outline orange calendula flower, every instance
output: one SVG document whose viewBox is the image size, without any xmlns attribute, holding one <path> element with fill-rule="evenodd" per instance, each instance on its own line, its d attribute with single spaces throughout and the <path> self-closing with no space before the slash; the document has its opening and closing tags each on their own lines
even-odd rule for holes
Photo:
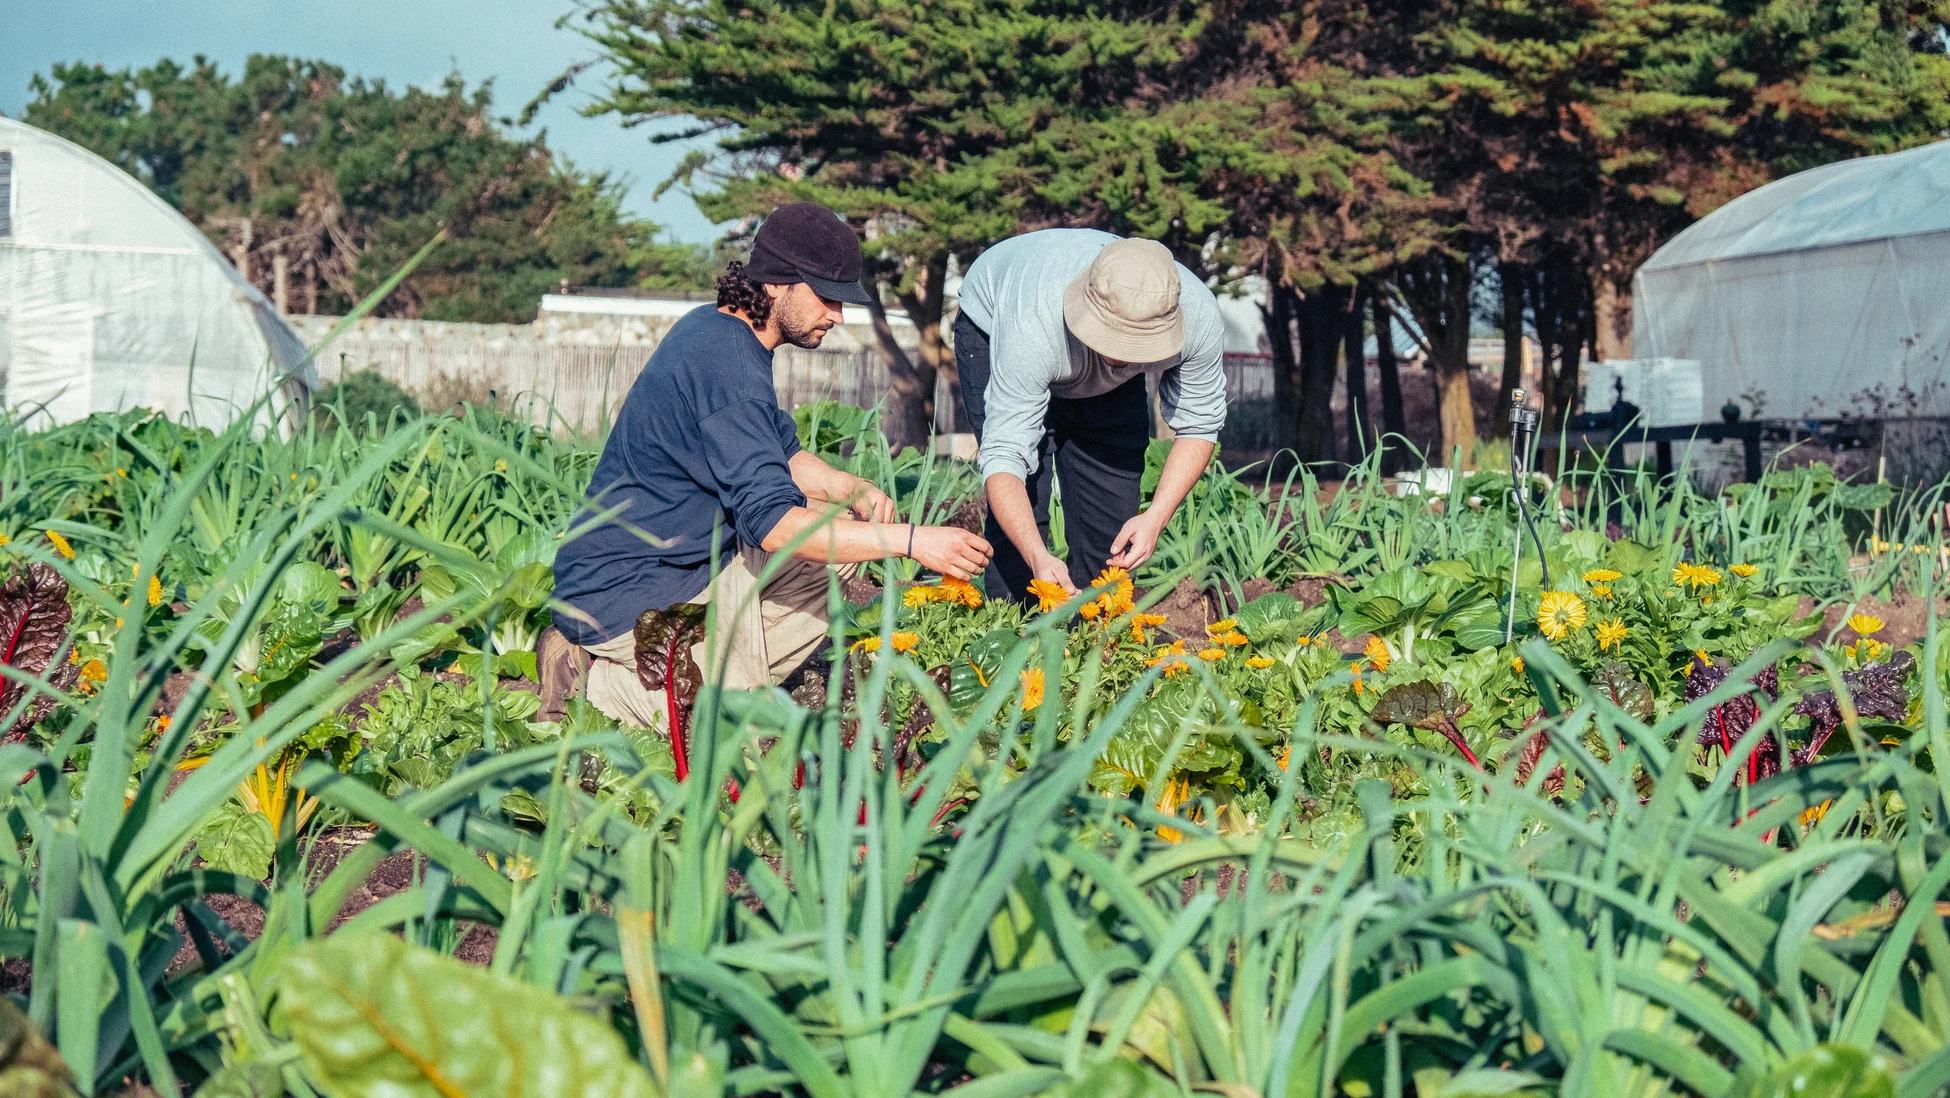
<svg viewBox="0 0 1950 1098">
<path fill-rule="evenodd" d="M 1392 661 L 1392 655 L 1385 642 L 1379 636 L 1371 636 L 1364 648 L 1363 655 L 1377 672 L 1386 672 Z"/>
<path fill-rule="evenodd" d="M 1039 603 L 1038 612 L 1046 613 L 1066 602 L 1069 596 L 1059 584 L 1040 579 L 1033 579 L 1028 586 L 1029 593 L 1037 597 Z"/>
<path fill-rule="evenodd" d="M 45 535 L 60 555 L 71 560 L 75 558 L 75 552 L 72 546 L 64 536 L 55 530 L 50 529 L 45 531 Z"/>
<path fill-rule="evenodd" d="M 1749 578 L 1757 574 L 1758 568 L 1752 564 L 1746 563 L 1738 563 L 1731 566 L 1729 570 L 1737 576 L 1743 578 Z"/>
<path fill-rule="evenodd" d="M 1610 569 L 1600 568 L 1584 572 L 1581 577 L 1586 583 L 1599 584 L 1610 583 L 1623 577 L 1621 573 Z"/>
<path fill-rule="evenodd" d="M 1093 587 L 1103 588 L 1116 587 L 1131 582 L 1128 574 L 1124 569 L 1114 566 L 1106 566 L 1099 575 L 1091 581 Z"/>
<path fill-rule="evenodd" d="M 942 602 L 958 602 L 967 608 L 979 608 L 983 603 L 983 596 L 971 583 L 951 577 L 944 577 L 939 585 L 944 594 L 936 597 Z"/>
<path fill-rule="evenodd" d="M 1275 662 L 1272 658 L 1259 655 L 1255 655 L 1247 658 L 1245 662 L 1248 667 L 1255 669 L 1264 669 L 1272 666 Z"/>
<path fill-rule="evenodd" d="M 1141 614 L 1134 616 L 1131 626 L 1131 636 L 1133 643 L 1141 645 L 1148 644 L 1148 636 L 1145 629 L 1165 624 L 1167 620 L 1166 615 L 1156 614 Z"/>
<path fill-rule="evenodd" d="M 1022 672 L 1023 700 L 1023 708 L 1025 712 L 1037 710 L 1043 702 L 1045 694 L 1045 673 L 1040 669 L 1030 669 Z"/>
<path fill-rule="evenodd" d="M 1247 645 L 1251 643 L 1250 638 L 1235 630 L 1216 638 L 1215 643 L 1221 644 L 1227 647 L 1238 647 Z"/>
<path fill-rule="evenodd" d="M 1199 651 L 1197 654 L 1201 660 L 1209 661 L 1215 661 L 1222 658 L 1226 655 L 1226 649 L 1219 647 L 1209 647 Z"/>
<path fill-rule="evenodd" d="M 1799 816 L 1799 822 L 1804 826 L 1810 826 L 1821 821 L 1832 804 L 1832 800 L 1825 800 L 1819 804 L 1808 807 Z"/>
<path fill-rule="evenodd" d="M 173 722 L 170 715 L 165 714 L 159 717 L 157 721 L 157 732 L 166 732 L 171 726 Z"/>
<path fill-rule="evenodd" d="M 150 607 L 161 606 L 163 590 L 159 576 L 153 575 L 149 579 L 147 594 L 147 600 Z"/>
<path fill-rule="evenodd" d="M 1079 615 L 1087 620 L 1094 620 L 1101 616 L 1104 609 L 1101 600 L 1092 600 L 1082 606 L 1079 610 Z"/>
<path fill-rule="evenodd" d="M 906 653 L 914 651 L 918 644 L 920 638 L 915 632 L 894 632 L 891 637 L 891 648 L 898 653 Z"/>
<path fill-rule="evenodd" d="M 1287 770 L 1290 762 L 1291 752 L 1292 751 L 1291 744 L 1287 744 L 1283 749 L 1277 760 L 1278 768 L 1283 771 Z"/>
</svg>

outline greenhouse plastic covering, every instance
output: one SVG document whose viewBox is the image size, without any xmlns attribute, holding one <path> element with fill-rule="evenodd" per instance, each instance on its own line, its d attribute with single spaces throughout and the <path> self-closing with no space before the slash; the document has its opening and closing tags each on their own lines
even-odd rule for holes
<svg viewBox="0 0 1950 1098">
<path fill-rule="evenodd" d="M 0 162 L 10 206 L 0 224 L 0 376 L 6 407 L 43 423 L 75 421 L 91 413 L 147 407 L 218 429 L 282 381 L 315 384 L 303 347 L 264 295 L 248 283 L 197 229 L 135 179 L 78 145 L 16 121 L 0 118 Z"/>
<path fill-rule="evenodd" d="M 1702 363 L 1705 404 L 1710 411 L 1755 390 L 1765 393 L 1762 414 L 1770 419 L 1854 415 L 1950 415 L 1950 250 L 1950 141 L 1898 153 L 1845 161 L 1793 175 L 1740 197 L 1675 237 L 1643 266 L 1635 279 L 1633 352 L 1639 358 L 1697 359 Z"/>
</svg>

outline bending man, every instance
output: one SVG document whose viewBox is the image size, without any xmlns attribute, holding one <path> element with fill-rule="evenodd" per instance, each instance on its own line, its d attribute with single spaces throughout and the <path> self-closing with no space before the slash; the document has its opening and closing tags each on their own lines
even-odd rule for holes
<svg viewBox="0 0 1950 1098">
<path fill-rule="evenodd" d="M 1039 579 L 1074 592 L 1108 565 L 1134 570 L 1152 556 L 1160 532 L 1207 466 L 1225 418 L 1224 329 L 1214 294 L 1159 243 L 1082 229 L 1052 229 L 1021 235 L 990 248 L 974 262 L 962 284 L 954 338 L 963 398 L 980 444 L 980 463 L 989 503 L 988 538 L 997 548 L 986 579 L 990 595 L 1027 599 L 1030 580 Z M 1143 374 L 1157 372 L 1164 417 L 1176 435 L 1150 506 L 1141 511 L 1140 489 L 1152 421 Z M 1048 548 L 1052 465 L 1061 485 L 1068 563 Z"/>
<path fill-rule="evenodd" d="M 586 699 L 610 717 L 645 728 L 662 721 L 666 698 L 642 685 L 635 670 L 634 625 L 643 611 L 709 601 L 720 605 L 716 649 L 696 654 L 708 676 L 721 664 L 726 687 L 737 689 L 775 684 L 817 651 L 828 634 L 828 586 L 831 573 L 887 556 L 910 556 L 928 569 L 965 580 L 982 571 L 991 556 L 987 542 L 963 530 L 896 523 L 894 502 L 869 482 L 831 467 L 799 446 L 792 418 L 778 407 L 772 372 L 773 350 L 783 342 L 814 349 L 843 318 L 842 303 L 866 304 L 860 248 L 855 233 L 823 206 L 793 203 L 771 213 L 756 236 L 749 264 L 732 264 L 717 284 L 718 301 L 687 313 L 664 337 L 624 401 L 588 488 L 589 505 L 574 521 L 582 529 L 612 507 L 617 514 L 563 545 L 555 558 L 556 595 L 576 612 L 555 616 L 561 639 L 543 645 L 545 707 L 560 697 L 583 649 Z M 812 531 L 753 598 L 768 558 Z M 709 574 L 715 549 L 724 566 L 716 577 Z"/>
</svg>

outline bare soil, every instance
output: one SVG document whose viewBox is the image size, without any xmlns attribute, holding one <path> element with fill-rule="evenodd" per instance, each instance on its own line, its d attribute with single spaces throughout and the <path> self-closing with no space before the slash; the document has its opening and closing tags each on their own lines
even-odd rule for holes
<svg viewBox="0 0 1950 1098">
<path fill-rule="evenodd" d="M 1926 635 L 1929 612 L 1927 601 L 1902 594 L 1891 602 L 1872 597 L 1852 603 L 1845 602 L 1828 606 L 1822 611 L 1823 625 L 1807 639 L 1812 644 L 1822 643 L 1839 629 L 1838 638 L 1854 636 L 1843 627 L 1847 618 L 1853 614 L 1873 616 L 1882 620 L 1885 628 L 1875 636 L 1878 641 L 1898 647 L 1922 641 Z M 1815 601 L 1803 596 L 1796 613 L 1803 617 L 1815 612 Z M 1950 599 L 1939 601 L 1937 611 L 1939 617 L 1950 621 Z"/>
</svg>

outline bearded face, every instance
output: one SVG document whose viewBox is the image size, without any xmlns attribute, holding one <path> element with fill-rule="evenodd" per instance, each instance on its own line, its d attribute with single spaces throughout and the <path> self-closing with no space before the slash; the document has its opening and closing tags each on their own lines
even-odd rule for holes
<svg viewBox="0 0 1950 1098">
<path fill-rule="evenodd" d="M 767 288 L 774 290 L 773 317 L 784 341 L 801 348 L 812 349 L 820 345 L 826 333 L 843 321 L 842 303 L 823 299 L 806 283 L 796 283 L 788 286 Z"/>
</svg>

